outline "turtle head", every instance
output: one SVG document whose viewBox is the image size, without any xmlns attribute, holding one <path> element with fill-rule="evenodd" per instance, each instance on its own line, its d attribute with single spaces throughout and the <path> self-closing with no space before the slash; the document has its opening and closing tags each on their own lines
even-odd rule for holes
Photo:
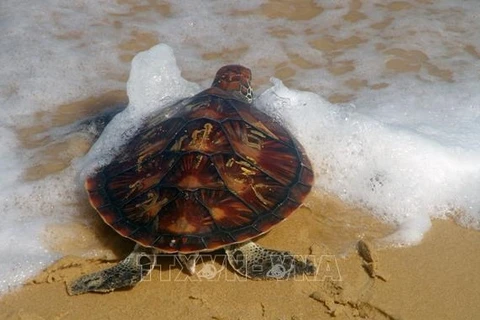
<svg viewBox="0 0 480 320">
<path fill-rule="evenodd" d="M 251 103 L 253 99 L 253 91 L 251 87 L 251 78 L 252 78 L 250 69 L 247 68 L 240 65 L 228 65 L 219 69 L 216 74 L 215 78 L 213 82 L 212 87 L 216 87 L 226 91 L 230 92 L 237 97 L 246 102 Z"/>
</svg>

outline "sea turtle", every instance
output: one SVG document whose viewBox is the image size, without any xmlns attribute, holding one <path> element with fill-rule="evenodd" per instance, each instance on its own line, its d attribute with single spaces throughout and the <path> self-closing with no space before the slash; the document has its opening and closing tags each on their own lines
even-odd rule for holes
<svg viewBox="0 0 480 320">
<path fill-rule="evenodd" d="M 123 147 L 115 159 L 88 177 L 85 182 L 90 202 L 105 222 L 121 235 L 136 242 L 135 248 L 129 256 L 113 267 L 91 274 L 84 275 L 69 285 L 69 294 L 79 294 L 91 291 L 108 292 L 121 287 L 133 286 L 149 273 L 155 264 L 154 253 L 175 253 L 190 273 L 195 273 L 195 265 L 199 252 L 210 251 L 222 248 L 226 251 L 227 259 L 234 270 L 249 278 L 287 278 L 297 274 L 314 274 L 315 268 L 311 261 L 297 258 L 287 252 L 263 248 L 250 240 L 265 233 L 288 216 L 303 202 L 313 183 L 313 172 L 309 161 L 301 145 L 277 122 L 254 107 L 250 69 L 239 65 L 228 65 L 219 69 L 211 87 L 188 99 L 179 102 L 147 120 Z"/>
</svg>

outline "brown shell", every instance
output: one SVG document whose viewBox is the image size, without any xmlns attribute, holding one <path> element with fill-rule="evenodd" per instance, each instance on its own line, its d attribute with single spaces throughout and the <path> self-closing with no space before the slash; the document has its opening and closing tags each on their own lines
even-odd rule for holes
<svg viewBox="0 0 480 320">
<path fill-rule="evenodd" d="M 162 114 L 148 120 L 125 147 L 118 157 L 86 180 L 85 185 L 92 205 L 106 222 L 120 234 L 145 246 L 157 248 L 165 252 L 191 252 L 216 249 L 234 243 L 245 241 L 266 232 L 275 225 L 283 220 L 300 205 L 310 190 L 313 182 L 313 174 L 309 161 L 300 145 L 287 131 L 269 117 L 249 104 L 240 101 L 217 88 L 211 88 L 190 99 L 186 104 L 173 106 L 174 115 L 165 120 Z"/>
</svg>

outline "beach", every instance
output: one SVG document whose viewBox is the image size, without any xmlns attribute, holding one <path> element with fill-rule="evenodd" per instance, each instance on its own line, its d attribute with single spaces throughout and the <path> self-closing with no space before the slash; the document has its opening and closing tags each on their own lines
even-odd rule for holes
<svg viewBox="0 0 480 320">
<path fill-rule="evenodd" d="M 312 224 L 314 213 L 301 208 L 288 220 L 257 242 L 267 246 L 286 249 L 299 254 L 314 255 L 318 258 L 323 257 L 317 277 L 283 281 L 257 281 L 237 279 L 231 269 L 222 269 L 217 277 L 210 279 L 189 276 L 178 268 L 154 270 L 149 281 L 141 283 L 132 289 L 116 291 L 108 294 L 87 294 L 79 296 L 68 296 L 65 284 L 85 272 L 100 269 L 110 264 L 103 261 L 87 260 L 72 256 L 68 256 L 54 264 L 18 291 L 4 296 L 0 301 L 2 319 L 127 319 L 132 318 L 155 319 L 336 319 L 474 319 L 478 311 L 476 294 L 480 279 L 475 275 L 480 259 L 476 253 L 480 246 L 480 234 L 476 231 L 466 230 L 449 221 L 436 221 L 421 244 L 413 247 L 376 249 L 374 244 L 370 244 L 374 260 L 374 275 L 364 269 L 365 258 L 358 254 L 353 245 L 346 256 L 335 254 L 325 243 L 336 248 L 350 245 L 370 231 L 357 231 L 356 237 L 345 225 L 322 229 L 318 224 Z M 326 219 L 334 219 L 343 206 L 334 200 L 322 199 L 327 204 L 320 213 Z M 340 244 L 333 241 L 331 233 L 351 239 Z M 116 249 L 125 255 L 128 244 L 124 243 Z M 344 214 L 353 214 L 354 209 L 343 207 Z M 217 262 L 214 267 L 220 271 L 222 265 Z M 386 231 L 377 225 L 377 232 Z M 173 261 L 165 258 L 167 265 Z"/>
<path fill-rule="evenodd" d="M 59 5 L 58 1 L 4 4 L 6 33 L 0 36 L 2 71 L 0 82 L 0 107 L 4 115 L 0 120 L 0 209 L 4 217 L 0 230 L 0 319 L 387 319 L 475 319 L 480 310 L 478 306 L 480 230 L 480 105 L 478 65 L 480 59 L 478 10 L 475 1 L 324 1 L 186 2 L 140 3 L 122 0 L 100 3 L 86 1 Z M 239 277 L 228 264 L 222 250 L 202 254 L 198 275 L 189 276 L 172 255 L 162 255 L 150 277 L 136 286 L 105 294 L 91 293 L 72 297 L 66 292 L 67 284 L 84 274 L 110 266 L 128 255 L 134 244 L 108 227 L 89 204 L 82 180 L 90 166 L 109 161 L 127 134 L 136 130 L 145 119 L 168 104 L 209 87 L 217 68 L 235 62 L 252 68 L 256 106 L 289 130 L 304 147 L 315 171 L 315 184 L 305 202 L 288 219 L 254 241 L 271 249 L 286 250 L 316 263 L 317 274 L 288 280 L 255 281 Z"/>
</svg>

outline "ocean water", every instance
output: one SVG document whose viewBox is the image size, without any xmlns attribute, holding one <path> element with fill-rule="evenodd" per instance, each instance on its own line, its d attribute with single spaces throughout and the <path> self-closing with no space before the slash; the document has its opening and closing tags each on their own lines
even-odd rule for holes
<svg viewBox="0 0 480 320">
<path fill-rule="evenodd" d="M 93 222 L 85 212 L 81 178 L 92 168 L 109 159 L 123 139 L 139 125 L 141 118 L 175 100 L 193 94 L 210 85 L 215 71 L 224 64 L 241 63 L 253 69 L 257 106 L 288 127 L 304 145 L 315 165 L 316 177 L 315 192 L 328 192 L 349 203 L 367 208 L 377 218 L 395 226 L 397 231 L 384 240 L 396 245 L 418 244 L 434 218 L 452 218 L 466 228 L 480 229 L 480 8 L 477 1 L 251 1 L 239 4 L 233 1 L 165 1 L 155 5 L 149 1 L 5 1 L 0 4 L 1 45 L 0 58 L 0 207 L 2 218 L 0 226 L 0 293 L 17 286 L 60 256 L 44 239 L 48 226 L 81 222 L 87 227 Z M 112 120 L 89 153 L 85 155 L 98 132 L 99 125 L 88 118 L 124 100 L 123 90 L 127 90 L 130 105 Z M 80 253 L 89 256 L 89 248 Z"/>
</svg>

